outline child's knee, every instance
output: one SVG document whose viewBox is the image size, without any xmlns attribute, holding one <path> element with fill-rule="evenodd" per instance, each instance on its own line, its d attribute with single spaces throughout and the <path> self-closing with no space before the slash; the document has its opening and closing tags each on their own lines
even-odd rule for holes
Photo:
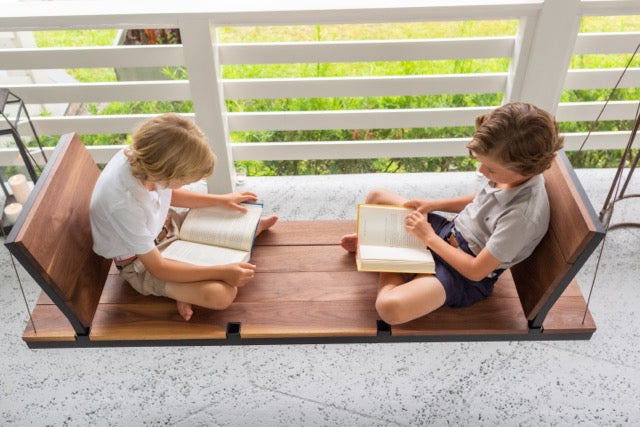
<svg viewBox="0 0 640 427">
<path fill-rule="evenodd" d="M 385 195 L 388 194 L 388 191 L 382 188 L 376 188 L 371 190 L 368 194 L 366 198 L 366 203 L 373 204 L 379 203 L 383 200 Z"/>
<path fill-rule="evenodd" d="M 383 293 L 378 295 L 375 305 L 377 311 L 381 319 L 390 325 L 394 325 L 406 322 L 403 316 L 405 309 L 403 301 L 392 293 Z"/>
<path fill-rule="evenodd" d="M 220 310 L 228 308 L 234 301 L 237 295 L 237 288 L 220 282 L 213 282 L 204 288 L 201 305 L 211 309 Z"/>
</svg>

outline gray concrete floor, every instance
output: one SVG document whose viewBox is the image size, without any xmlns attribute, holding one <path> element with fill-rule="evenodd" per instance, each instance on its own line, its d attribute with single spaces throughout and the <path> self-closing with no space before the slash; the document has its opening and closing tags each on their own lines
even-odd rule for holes
<svg viewBox="0 0 640 427">
<path fill-rule="evenodd" d="M 214 347 L 132 348 L 31 350 L 20 340 L 28 315 L 6 248 L 0 249 L 0 328 L 3 343 L 0 349 L 0 425 L 74 425 L 269 426 L 506 425 L 640 425 L 640 285 L 638 275 L 640 264 L 640 229 L 622 229 L 608 233 L 590 307 L 598 329 L 590 341 L 562 342 L 484 342 Z M 284 220 L 354 218 L 355 205 L 374 186 L 383 186 L 409 196 L 438 197 L 475 192 L 478 183 L 473 173 L 250 178 L 242 188 L 256 191 L 264 201 L 266 211 L 276 213 Z M 614 173 L 610 170 L 582 170 L 577 172 L 597 210 L 601 207 Z M 640 220 L 640 198 L 619 203 L 614 220 Z M 588 294 L 593 276 L 595 255 L 577 276 L 584 294 Z M 35 284 L 21 268 L 20 277 L 31 307 L 39 292 Z M 637 179 L 629 192 L 640 192 Z"/>
</svg>

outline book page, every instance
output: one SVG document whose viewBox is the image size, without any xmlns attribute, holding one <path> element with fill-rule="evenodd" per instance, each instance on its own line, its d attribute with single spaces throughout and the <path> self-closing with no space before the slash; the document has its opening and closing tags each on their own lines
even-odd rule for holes
<svg viewBox="0 0 640 427">
<path fill-rule="evenodd" d="M 383 246 L 361 245 L 359 247 L 359 256 L 363 259 L 372 260 L 396 261 L 433 263 L 434 261 L 431 253 L 425 248 L 420 249 L 410 248 L 404 248 Z"/>
<path fill-rule="evenodd" d="M 358 219 L 357 230 L 359 245 L 367 245 L 397 247 L 418 248 L 424 248 L 424 244 L 419 241 L 412 235 L 405 230 L 405 216 L 414 210 L 398 206 L 372 205 L 362 204 L 358 206 Z"/>
<path fill-rule="evenodd" d="M 186 218 L 180 230 L 180 239 L 200 243 L 247 251 L 251 250 L 255 234 L 262 210 L 262 205 L 246 203 L 242 205 L 248 208 L 248 213 L 242 213 L 217 206 L 191 209 Z"/>
<path fill-rule="evenodd" d="M 162 251 L 162 255 L 166 258 L 202 266 L 222 265 L 239 262 L 246 262 L 249 258 L 249 252 L 214 246 L 207 245 L 181 240 L 177 240 L 170 244 L 167 248 Z"/>
</svg>

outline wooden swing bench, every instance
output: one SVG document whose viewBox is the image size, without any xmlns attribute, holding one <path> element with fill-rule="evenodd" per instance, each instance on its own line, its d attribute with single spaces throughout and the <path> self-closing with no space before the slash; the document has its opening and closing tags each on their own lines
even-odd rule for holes
<svg viewBox="0 0 640 427">
<path fill-rule="evenodd" d="M 357 273 L 353 256 L 340 248 L 337 243 L 341 236 L 354 231 L 355 221 L 295 221 L 279 223 L 257 239 L 252 261 L 258 266 L 255 279 L 239 291 L 237 299 L 227 310 L 217 311 L 196 307 L 192 319 L 187 323 L 178 314 L 174 301 L 166 298 L 139 295 L 121 278 L 111 262 L 93 253 L 89 221 L 89 201 L 99 170 L 76 134 L 63 135 L 18 220 L 6 241 L 6 245 L 43 290 L 22 337 L 30 348 L 67 347 L 200 345 L 375 342 L 589 339 L 595 330 L 595 325 L 574 277 L 603 237 L 602 228 L 564 153 L 559 153 L 553 167 L 545 173 L 551 207 L 551 221 L 549 231 L 535 252 L 526 260 L 501 276 L 492 296 L 470 307 L 460 309 L 442 308 L 420 319 L 398 326 L 390 326 L 380 320 L 374 308 L 377 286 L 377 273 Z"/>
</svg>

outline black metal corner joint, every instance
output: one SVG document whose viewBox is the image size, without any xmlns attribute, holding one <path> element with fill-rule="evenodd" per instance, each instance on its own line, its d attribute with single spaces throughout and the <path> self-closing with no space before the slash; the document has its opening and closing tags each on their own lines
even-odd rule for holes
<svg viewBox="0 0 640 427">
<path fill-rule="evenodd" d="M 229 322 L 227 325 L 226 332 L 226 336 L 228 341 L 230 342 L 237 343 L 241 341 L 241 337 L 240 333 L 241 329 L 241 322 Z"/>
<path fill-rule="evenodd" d="M 377 336 L 380 337 L 390 337 L 391 335 L 391 326 L 387 323 L 382 320 L 377 320 Z"/>
</svg>

